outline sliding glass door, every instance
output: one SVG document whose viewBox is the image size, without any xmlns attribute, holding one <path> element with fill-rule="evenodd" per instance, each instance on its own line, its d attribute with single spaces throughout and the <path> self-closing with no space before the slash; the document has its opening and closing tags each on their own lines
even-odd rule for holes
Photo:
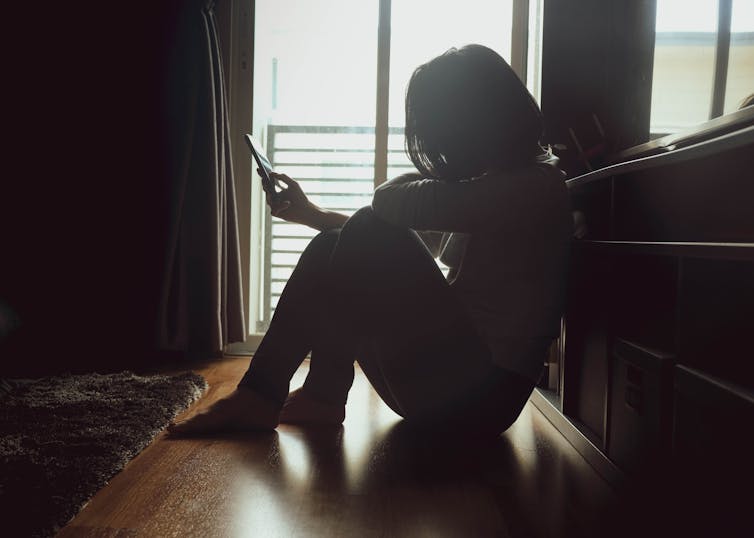
<svg viewBox="0 0 754 538">
<path fill-rule="evenodd" d="M 376 60 L 378 0 L 257 0 L 255 4 L 254 83 L 253 107 L 254 133 L 263 144 L 276 170 L 298 180 L 310 199 L 319 206 L 349 214 L 370 202 L 373 189 L 375 136 Z M 281 292 L 303 249 L 316 231 L 272 217 L 259 199 L 252 210 L 265 211 L 262 230 L 256 235 L 262 240 L 259 296 L 261 300 L 257 330 L 266 328 Z"/>
<path fill-rule="evenodd" d="M 418 65 L 454 46 L 476 43 L 488 45 L 510 61 L 514 4 L 528 14 L 529 2 L 518 0 L 467 0 L 463 3 L 437 0 L 255 0 L 254 53 L 253 132 L 262 142 L 276 170 L 299 180 L 305 192 L 318 206 L 348 214 L 371 202 L 372 191 L 379 182 L 414 168 L 403 152 L 404 96 L 409 76 Z M 252 297 L 259 297 L 257 331 L 266 329 L 281 292 L 301 253 L 316 231 L 271 217 L 258 194 L 252 208 L 262 217 L 251 236 L 257 238 L 258 290 L 252 288 Z"/>
</svg>

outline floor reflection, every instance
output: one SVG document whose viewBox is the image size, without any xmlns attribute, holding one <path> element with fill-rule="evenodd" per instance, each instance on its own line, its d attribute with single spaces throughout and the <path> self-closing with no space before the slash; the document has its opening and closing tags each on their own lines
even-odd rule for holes
<svg viewBox="0 0 754 538">
<path fill-rule="evenodd" d="M 191 439 L 159 438 L 97 495 L 68 528 L 67 536 L 90 536 L 307 537 L 404 537 L 615 536 L 615 529 L 602 533 L 599 525 L 614 494 L 556 429 L 529 403 L 515 424 L 499 438 L 489 443 L 472 442 L 454 430 L 436 434 L 415 431 L 386 407 L 359 371 L 349 398 L 344 426 L 335 428 L 302 428 L 281 425 L 276 432 Z M 218 362 L 204 371 L 212 387 L 196 412 L 232 390 L 249 362 L 241 359 Z M 627 514 L 609 511 L 614 517 L 613 527 L 624 524 Z M 303 381 L 307 367 L 301 367 L 293 382 L 292 389 Z"/>
<path fill-rule="evenodd" d="M 503 436 L 491 442 L 472 441 L 449 432 L 431 434 L 417 430 L 378 409 L 365 412 L 372 403 L 364 401 L 367 408 L 349 418 L 344 427 L 318 429 L 283 426 L 266 449 L 254 450 L 244 462 L 244 471 L 238 482 L 238 535 L 243 536 L 582 536 L 597 534 L 602 505 L 610 500 L 610 490 L 569 446 L 551 430 L 551 425 L 528 406 L 518 422 Z"/>
</svg>

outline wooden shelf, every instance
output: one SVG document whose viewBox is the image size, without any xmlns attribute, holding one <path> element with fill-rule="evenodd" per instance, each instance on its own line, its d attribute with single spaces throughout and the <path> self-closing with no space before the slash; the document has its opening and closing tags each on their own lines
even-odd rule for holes
<svg viewBox="0 0 754 538">
<path fill-rule="evenodd" d="M 754 144 L 754 126 L 750 125 L 733 132 L 728 133 L 684 147 L 665 152 L 614 164 L 567 180 L 566 184 L 570 190 L 581 189 L 600 180 L 679 163 L 687 162 L 717 155 L 730 150 L 745 148 Z"/>
<path fill-rule="evenodd" d="M 656 242 L 622 241 L 582 240 L 574 241 L 575 248 L 598 249 L 607 250 L 620 254 L 644 254 L 666 256 L 697 258 L 735 260 L 754 261 L 754 243 L 716 243 L 694 242 Z"/>
<path fill-rule="evenodd" d="M 625 480 L 625 475 L 603 452 L 598 446 L 598 442 L 590 435 L 585 433 L 586 428 L 578 428 L 579 422 L 574 418 L 565 416 L 557 407 L 557 397 L 553 398 L 552 391 L 535 388 L 530 399 L 531 403 L 541 411 L 545 416 L 598 473 L 613 487 L 619 486 Z"/>
</svg>

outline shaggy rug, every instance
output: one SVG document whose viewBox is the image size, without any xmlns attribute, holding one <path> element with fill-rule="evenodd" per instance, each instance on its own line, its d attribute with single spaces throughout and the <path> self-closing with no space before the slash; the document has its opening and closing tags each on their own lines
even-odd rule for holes
<svg viewBox="0 0 754 538">
<path fill-rule="evenodd" d="M 4 536 L 51 536 L 77 514 L 84 504 L 135 456 L 179 413 L 200 397 L 207 386 L 206 381 L 197 374 L 138 376 L 128 372 L 114 374 L 73 375 L 32 380 L 0 380 L 0 505 L 4 514 L 2 525 Z"/>
</svg>

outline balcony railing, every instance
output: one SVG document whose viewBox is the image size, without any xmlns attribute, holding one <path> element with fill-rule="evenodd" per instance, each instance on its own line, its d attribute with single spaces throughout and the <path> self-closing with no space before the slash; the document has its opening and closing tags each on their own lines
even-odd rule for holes
<svg viewBox="0 0 754 538">
<path fill-rule="evenodd" d="M 371 203 L 374 187 L 375 127 L 269 125 L 266 132 L 266 150 L 275 170 L 296 179 L 312 202 L 325 209 L 351 215 L 358 209 Z M 265 228 L 264 295 L 264 307 L 259 329 L 264 330 L 268 325 L 283 289 L 304 248 L 317 232 L 305 226 L 286 222 L 268 215 Z M 388 135 L 388 178 L 414 169 L 404 150 L 403 128 L 390 128 Z"/>
</svg>

